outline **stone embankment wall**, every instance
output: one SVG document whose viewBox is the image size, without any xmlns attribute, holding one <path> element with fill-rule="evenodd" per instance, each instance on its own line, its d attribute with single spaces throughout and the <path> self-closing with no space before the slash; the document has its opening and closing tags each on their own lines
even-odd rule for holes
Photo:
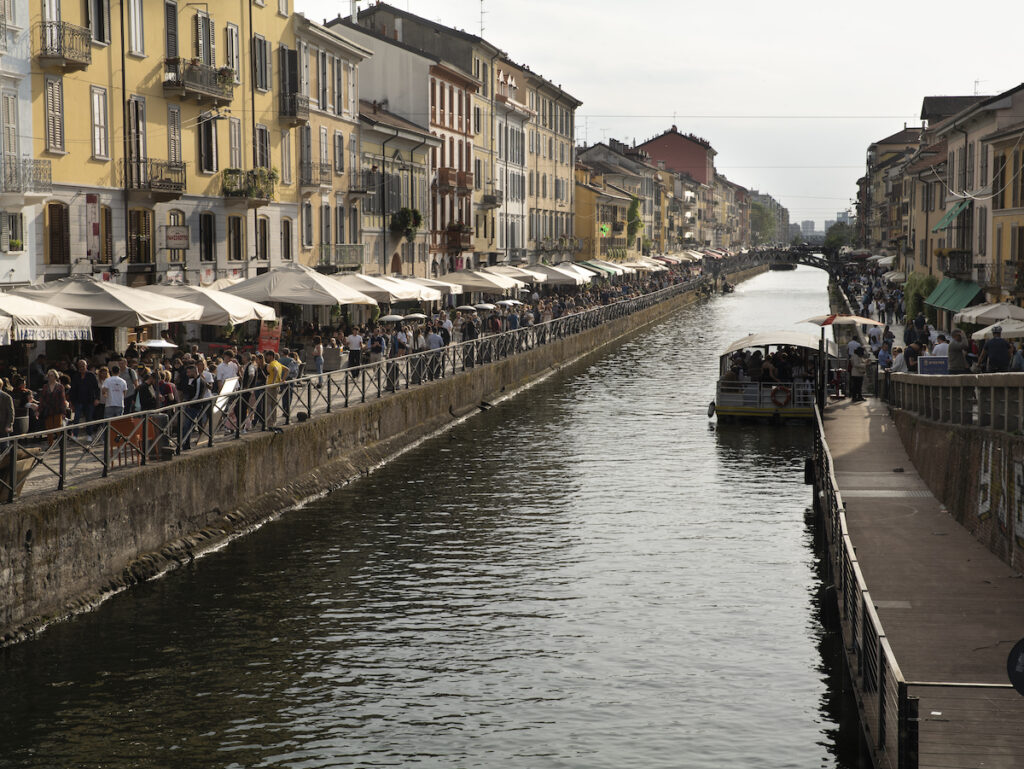
<svg viewBox="0 0 1024 769">
<path fill-rule="evenodd" d="M 904 447 L 924 481 L 953 517 L 993 553 L 1019 572 L 1024 573 L 1024 437 L 979 427 L 943 425 L 901 410 L 895 410 L 893 417 Z"/>
<path fill-rule="evenodd" d="M 0 645 L 17 641 L 52 621 L 93 606 L 111 594 L 188 561 L 257 526 L 299 502 L 336 489 L 370 471 L 414 443 L 477 409 L 481 401 L 493 401 L 560 368 L 597 356 L 605 347 L 662 319 L 698 298 L 689 292 L 635 314 L 536 349 L 441 380 L 287 427 L 280 434 L 260 433 L 125 472 L 61 492 L 30 497 L 0 508 Z M 731 281 L 743 280 L 767 269 L 763 266 L 728 276 Z"/>
</svg>

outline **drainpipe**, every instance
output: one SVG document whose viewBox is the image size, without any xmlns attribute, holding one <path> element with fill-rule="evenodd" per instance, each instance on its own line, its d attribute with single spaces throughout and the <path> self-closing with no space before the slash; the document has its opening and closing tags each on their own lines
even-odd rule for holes
<svg viewBox="0 0 1024 769">
<path fill-rule="evenodd" d="M 125 254 L 119 263 L 128 261 L 129 253 L 130 234 L 128 188 L 131 170 L 129 166 L 130 148 L 128 133 L 128 119 L 129 103 L 126 80 L 126 64 L 125 5 L 125 0 L 122 0 L 119 5 L 120 28 L 121 34 L 121 64 L 122 108 L 122 127 L 124 160 L 123 209 L 125 240 Z M 115 267 L 113 255 L 111 253 L 111 268 Z"/>
<path fill-rule="evenodd" d="M 385 224 L 386 210 L 386 146 L 391 140 L 395 139 L 400 135 L 398 129 L 394 129 L 395 131 L 394 135 L 389 137 L 382 142 L 381 155 L 381 232 L 382 254 L 382 267 L 384 274 L 387 274 L 387 236 Z"/>
<path fill-rule="evenodd" d="M 489 81 L 488 85 L 489 89 L 490 115 L 490 120 L 491 128 L 489 145 L 492 187 L 492 194 L 496 194 L 495 176 L 496 172 L 495 141 L 495 123 L 496 119 L 495 108 L 495 89 L 493 84 L 496 80 L 494 70 L 494 64 L 500 53 L 495 53 L 490 60 L 490 67 L 488 75 Z M 491 242 L 494 243 L 494 232 L 495 228 L 492 225 L 491 232 Z M 503 194 L 502 208 L 504 208 L 505 204 L 505 199 Z"/>
</svg>

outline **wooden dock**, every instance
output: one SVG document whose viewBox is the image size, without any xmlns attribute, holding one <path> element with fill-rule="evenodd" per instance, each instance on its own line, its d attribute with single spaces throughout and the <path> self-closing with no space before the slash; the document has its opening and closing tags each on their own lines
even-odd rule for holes
<svg viewBox="0 0 1024 769">
<path fill-rule="evenodd" d="M 833 525 L 830 545 L 845 645 L 872 759 L 877 766 L 895 769 L 1024 768 L 1024 698 L 1009 686 L 1006 669 L 1008 652 L 1024 635 L 1024 579 L 959 525 L 927 488 L 907 456 L 885 404 L 873 399 L 861 403 L 840 402 L 827 407 L 822 423 L 849 544 L 843 553 L 843 523 Z M 827 489 L 820 491 L 828 465 L 819 457 L 818 486 L 823 514 L 828 516 Z M 890 670 L 884 658 L 889 649 L 898 666 Z M 858 605 L 860 578 L 868 591 Z"/>
</svg>

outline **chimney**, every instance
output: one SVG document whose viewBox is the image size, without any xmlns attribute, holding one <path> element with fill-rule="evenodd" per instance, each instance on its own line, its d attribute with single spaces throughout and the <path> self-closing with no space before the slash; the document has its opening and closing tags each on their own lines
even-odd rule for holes
<svg viewBox="0 0 1024 769">
<path fill-rule="evenodd" d="M 354 24 L 358 23 L 358 0 L 350 0 L 350 21 Z"/>
</svg>

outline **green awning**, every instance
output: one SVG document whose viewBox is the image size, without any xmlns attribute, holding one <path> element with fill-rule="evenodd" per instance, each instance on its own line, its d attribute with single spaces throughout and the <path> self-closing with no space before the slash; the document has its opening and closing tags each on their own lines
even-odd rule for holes
<svg viewBox="0 0 1024 769">
<path fill-rule="evenodd" d="M 965 281 L 947 277 L 942 280 L 923 302 L 927 305 L 953 312 L 958 312 L 970 304 L 982 289 L 978 284 L 972 281 Z"/>
<path fill-rule="evenodd" d="M 931 232 L 936 232 L 949 226 L 954 219 L 972 202 L 972 198 L 965 198 L 959 202 L 943 216 L 937 224 L 932 228 Z"/>
<path fill-rule="evenodd" d="M 615 276 L 620 274 L 608 267 L 591 261 L 584 261 L 580 263 L 585 267 L 605 273 L 610 276 Z"/>
</svg>

